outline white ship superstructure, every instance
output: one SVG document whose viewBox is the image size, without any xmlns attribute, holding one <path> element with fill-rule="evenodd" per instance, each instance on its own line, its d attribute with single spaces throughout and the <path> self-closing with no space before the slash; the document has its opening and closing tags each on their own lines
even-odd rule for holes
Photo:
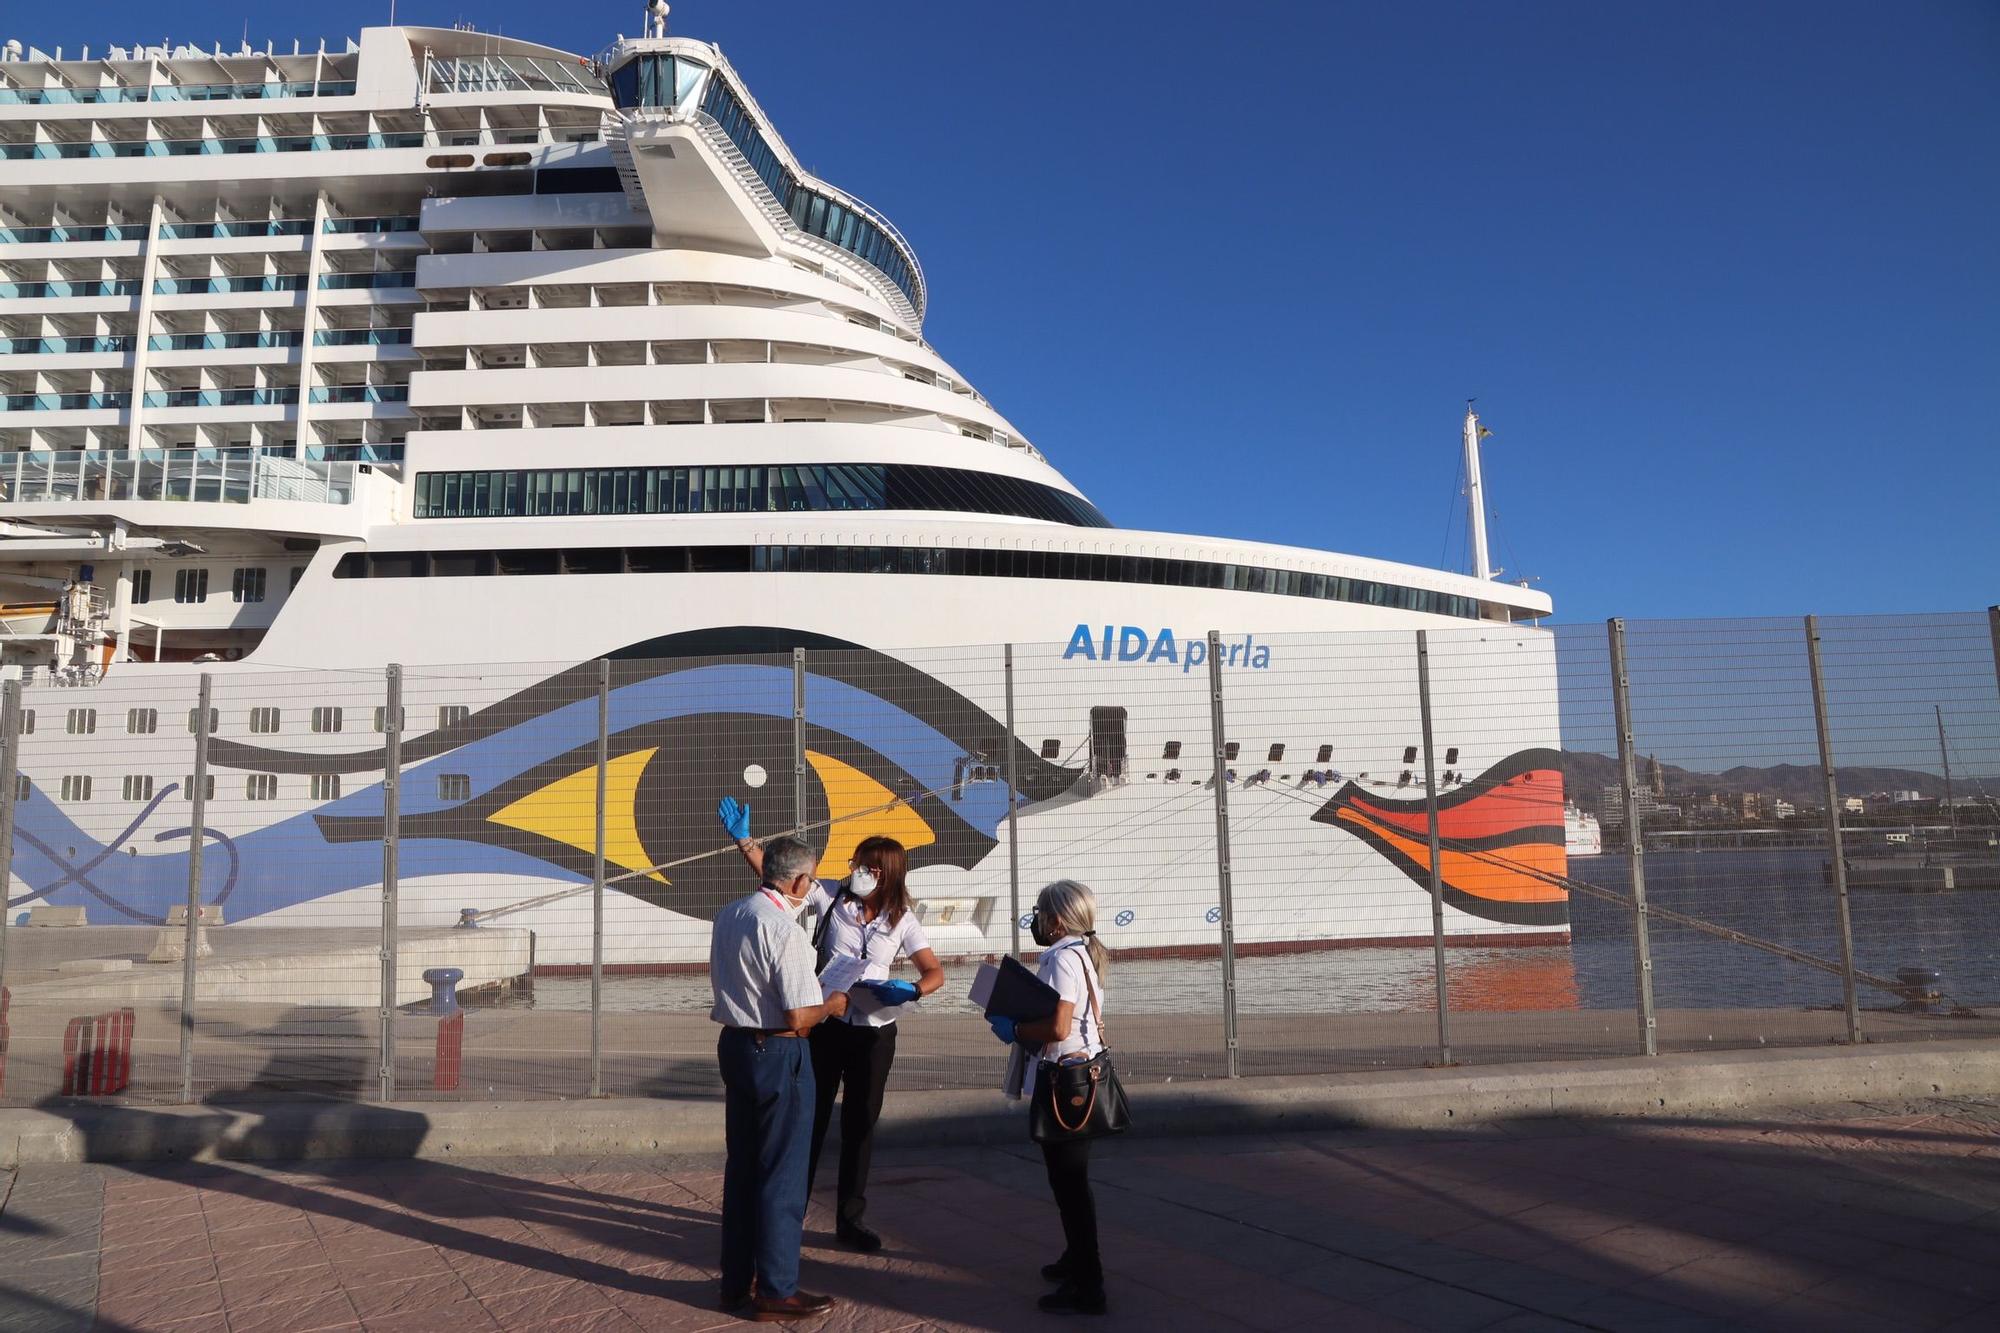
<svg viewBox="0 0 2000 1333">
<path fill-rule="evenodd" d="M 669 728 L 697 674 L 739 658 L 763 714 L 762 653 L 852 647 L 880 667 L 839 683 L 922 719 L 925 744 L 896 760 L 924 792 L 953 786 L 952 765 L 994 788 L 991 686 L 944 680 L 932 665 L 954 644 L 1049 644 L 1020 703 L 1022 824 L 1067 825 L 1072 848 L 1122 827 L 1147 791 L 1206 774 L 1206 734 L 1149 709 L 1147 682 L 1187 674 L 1203 632 L 1221 630 L 1246 717 L 1243 804 L 1271 785 L 1342 793 L 1324 818 L 1274 820 L 1272 835 L 1320 847 L 1338 873 L 1301 869 L 1287 886 L 1340 883 L 1305 902 L 1247 903 L 1239 940 L 1275 946 L 1425 936 L 1429 909 L 1407 862 L 1406 652 L 1336 700 L 1301 691 L 1270 670 L 1272 635 L 1453 630 L 1465 671 L 1490 658 L 1492 688 L 1438 703 L 1460 797 L 1553 775 L 1557 724 L 1545 595 L 1491 580 L 1320 551 L 1116 528 L 922 336 L 929 293 L 915 250 L 875 208 L 803 168 L 717 47 L 658 33 L 590 57 L 473 31 L 386 26 L 336 51 L 109 48 L 72 56 L 11 49 L 0 73 L 0 649 L 38 688 L 78 684 L 65 698 L 150 689 L 173 718 L 202 671 L 241 706 L 218 707 L 219 818 L 246 859 L 276 829 L 331 831 L 380 813 L 381 744 L 362 705 L 252 709 L 271 673 L 535 661 L 583 671 L 602 656 L 649 664 L 625 685 Z M 578 882 L 574 833 L 535 824 L 520 748 L 499 749 L 531 696 L 555 713 L 579 696 L 560 673 L 500 711 L 447 703 L 408 721 L 420 810 L 498 834 L 433 848 L 404 879 L 405 920 L 444 920 Z M 49 854 L 17 863 L 12 902 L 75 900 L 145 921 L 165 914 L 178 852 L 109 858 L 85 876 L 73 844 L 110 847 L 159 789 L 185 781 L 187 736 L 154 720 L 109 738 L 82 726 L 28 736 L 20 824 Z M 958 849 L 917 870 L 915 886 L 963 952 L 1005 947 L 1003 820 L 960 784 Z M 700 958 L 717 885 L 695 886 L 628 882 L 614 961 L 640 966 Z M 377 896 L 360 862 L 334 853 L 308 888 L 245 868 L 232 919 L 310 921 Z M 633 765 L 633 863 L 699 843 L 687 770 L 670 796 L 645 766 L 687 763 L 668 739 Z M 1453 898 L 1450 929 L 1464 939 L 1566 939 L 1559 890 Z M 820 812 L 840 807 L 842 782 L 895 790 L 884 736 L 855 733 L 807 774 Z M 1192 895 L 1132 907 L 1157 948 L 1212 946 L 1215 930 Z M 701 770 L 704 802 L 754 769 L 792 780 L 783 761 Z M 557 941 L 580 904 L 564 899 L 519 914 Z M 533 772 L 566 777 L 567 743 L 531 755 Z M 1088 870 L 1087 855 L 1023 868 L 1028 876 Z"/>
</svg>

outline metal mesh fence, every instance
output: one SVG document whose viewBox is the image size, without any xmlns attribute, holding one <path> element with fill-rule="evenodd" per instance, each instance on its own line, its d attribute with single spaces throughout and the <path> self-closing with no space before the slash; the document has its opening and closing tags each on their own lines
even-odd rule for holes
<svg viewBox="0 0 2000 1333">
<path fill-rule="evenodd" d="M 947 985 L 901 1013 L 896 1086 L 991 1087 L 1001 1062 L 966 988 L 974 961 L 1034 949 L 1025 918 L 1046 883 L 1074 878 L 1095 890 L 1110 1039 L 1133 1082 L 1785 1044 L 2000 1035 L 2000 638 L 1994 616 L 1471 626 L 1306 636 L 1174 638 L 1111 625 L 1069 641 L 883 653 L 847 648 L 659 659 L 312 672 L 217 666 L 111 674 L 94 687 L 8 684 L 0 783 L 0 851 L 12 869 L 0 936 L 0 1098 L 6 1102 L 715 1096 L 707 923 L 755 879 L 715 817 L 721 796 L 747 803 L 757 837 L 801 830 L 835 881 L 864 836 L 893 837 L 908 850 L 913 911 Z"/>
</svg>

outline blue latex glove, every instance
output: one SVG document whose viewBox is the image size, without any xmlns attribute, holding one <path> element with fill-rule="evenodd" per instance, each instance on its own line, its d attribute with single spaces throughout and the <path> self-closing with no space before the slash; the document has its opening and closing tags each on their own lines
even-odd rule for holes
<svg viewBox="0 0 2000 1333">
<path fill-rule="evenodd" d="M 1004 1044 L 1014 1044 L 1016 1040 L 1016 1022 L 1011 1018 L 1001 1015 L 989 1015 L 986 1020 L 995 1037 Z"/>
<path fill-rule="evenodd" d="M 734 839 L 740 841 L 750 838 L 750 805 L 726 796 L 718 800 L 717 815 L 725 830 Z"/>
<path fill-rule="evenodd" d="M 919 996 L 918 986 L 908 980 L 891 979 L 885 980 L 864 981 L 859 984 L 868 988 L 886 1005 L 899 1005 L 917 1000 Z"/>
</svg>

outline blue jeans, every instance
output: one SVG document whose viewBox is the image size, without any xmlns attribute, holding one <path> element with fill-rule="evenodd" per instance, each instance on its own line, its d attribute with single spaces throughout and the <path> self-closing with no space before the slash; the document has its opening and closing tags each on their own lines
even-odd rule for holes
<svg viewBox="0 0 2000 1333">
<path fill-rule="evenodd" d="M 758 1037 L 739 1030 L 724 1029 L 718 1041 L 718 1060 L 725 1090 L 727 1155 L 723 1191 L 721 1289 L 728 1298 L 748 1294 L 754 1273 L 760 1295 L 784 1299 L 796 1294 L 816 1089 L 807 1041 L 793 1037 Z"/>
</svg>

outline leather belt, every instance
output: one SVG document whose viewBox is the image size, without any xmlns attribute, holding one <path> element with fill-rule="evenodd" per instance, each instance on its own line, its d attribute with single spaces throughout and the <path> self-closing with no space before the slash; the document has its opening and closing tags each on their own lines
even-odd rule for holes
<svg viewBox="0 0 2000 1333">
<path fill-rule="evenodd" d="M 725 1025 L 725 1031 L 746 1034 L 759 1041 L 769 1038 L 796 1038 L 803 1035 L 789 1029 L 765 1029 L 733 1026 Z"/>
</svg>

